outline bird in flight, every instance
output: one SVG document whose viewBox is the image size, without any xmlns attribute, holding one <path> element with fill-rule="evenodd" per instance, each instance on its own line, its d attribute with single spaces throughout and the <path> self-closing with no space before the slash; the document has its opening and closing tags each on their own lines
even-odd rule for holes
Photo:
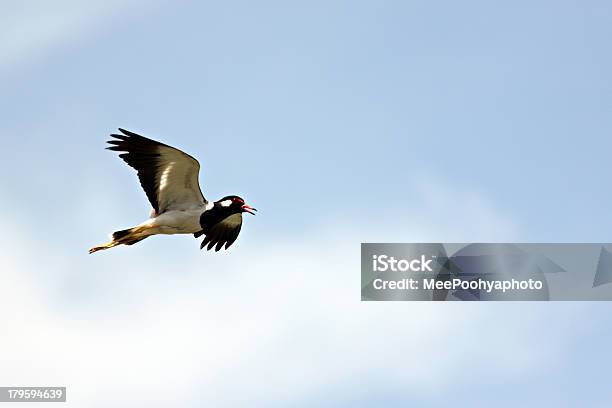
<svg viewBox="0 0 612 408">
<path fill-rule="evenodd" d="M 257 210 L 249 205 L 239 196 L 231 195 L 214 202 L 208 201 L 202 194 L 198 180 L 200 165 L 196 159 L 180 150 L 120 128 L 121 134 L 112 134 L 113 139 L 108 142 L 111 146 L 106 149 L 122 152 L 119 156 L 130 166 L 136 170 L 142 187 L 153 208 L 149 219 L 132 228 L 114 232 L 110 242 L 90 249 L 89 254 L 121 245 L 132 245 L 150 236 L 158 234 L 193 234 L 195 238 L 205 235 L 200 247 L 219 251 L 222 247 L 226 249 L 234 243 L 238 236 L 242 225 L 242 213 L 246 212 L 252 214 Z"/>
</svg>

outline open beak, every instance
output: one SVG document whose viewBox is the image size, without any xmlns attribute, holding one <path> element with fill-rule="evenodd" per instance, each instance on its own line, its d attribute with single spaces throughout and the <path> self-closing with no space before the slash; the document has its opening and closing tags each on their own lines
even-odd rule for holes
<svg viewBox="0 0 612 408">
<path fill-rule="evenodd" d="M 257 209 L 254 208 L 246 204 L 241 207 L 244 212 L 247 212 L 254 215 L 257 210 Z"/>
</svg>

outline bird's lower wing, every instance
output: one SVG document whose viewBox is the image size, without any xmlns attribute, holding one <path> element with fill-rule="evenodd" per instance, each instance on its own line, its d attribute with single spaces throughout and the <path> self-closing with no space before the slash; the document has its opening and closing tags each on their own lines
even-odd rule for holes
<svg viewBox="0 0 612 408">
<path fill-rule="evenodd" d="M 208 251 L 214 247 L 217 252 L 225 245 L 225 249 L 229 248 L 236 240 L 240 232 L 242 224 L 242 214 L 234 214 L 228 217 L 209 228 L 205 238 L 199 247 L 202 249 L 206 246 Z M 196 238 L 202 235 L 203 231 L 200 233 L 193 234 Z"/>
</svg>

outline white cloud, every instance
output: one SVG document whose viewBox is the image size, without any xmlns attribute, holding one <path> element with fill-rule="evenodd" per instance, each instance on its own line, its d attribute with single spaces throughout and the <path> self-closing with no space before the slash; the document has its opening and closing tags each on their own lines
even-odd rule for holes
<svg viewBox="0 0 612 408">
<path fill-rule="evenodd" d="M 2 236 L 2 274 L 0 318 L 5 327 L 0 346 L 5 351 L 0 358 L 0 385 L 68 385 L 69 406 L 83 407 L 132 406 L 247 406 L 303 400 L 311 396 L 373 380 L 420 395 L 434 396 L 436 387 L 461 381 L 464 371 L 485 367 L 503 377 L 549 365 L 564 343 L 560 342 L 543 353 L 532 346 L 545 312 L 525 318 L 522 307 L 515 305 L 396 303 L 360 302 L 359 234 L 352 234 L 341 224 L 323 231 L 312 230 L 305 236 L 241 246 L 222 257 L 193 251 L 180 263 L 176 255 L 150 254 L 127 247 L 87 258 L 70 253 L 54 254 L 42 247 L 41 242 L 5 222 L 5 231 L 16 231 Z M 61 300 L 54 284 L 74 278 L 73 270 L 82 275 L 109 281 L 95 297 Z M 470 223 L 466 218 L 440 216 L 427 224 L 427 233 L 410 226 L 412 233 L 443 237 L 451 231 Z M 448 202 L 446 209 L 466 214 L 481 211 L 493 220 L 501 218 L 480 199 Z M 423 209 L 406 219 L 428 218 L 427 210 Z M 500 234 L 512 222 L 505 220 L 494 229 Z M 95 264 L 105 265 L 106 271 L 95 268 Z"/>
<path fill-rule="evenodd" d="M 61 0 L 52 2 L 41 0 L 5 2 L 0 15 L 0 37 L 4 39 L 0 43 L 0 69 L 6 69 L 44 56 L 63 44 L 81 40 L 88 34 L 94 31 L 120 14 L 138 6 L 143 7 L 151 7 L 152 2 L 144 2 L 140 0 L 121 1 L 117 0 L 95 1 Z"/>
</svg>

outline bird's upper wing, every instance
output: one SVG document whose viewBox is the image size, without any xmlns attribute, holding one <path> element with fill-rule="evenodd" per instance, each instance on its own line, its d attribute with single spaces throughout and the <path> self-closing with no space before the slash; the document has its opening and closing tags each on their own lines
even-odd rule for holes
<svg viewBox="0 0 612 408">
<path fill-rule="evenodd" d="M 180 150 L 120 128 L 119 131 L 124 134 L 111 134 L 115 138 L 107 142 L 113 146 L 106 148 L 114 151 L 125 152 L 119 155 L 125 162 L 137 171 L 140 183 L 156 213 L 160 214 L 169 210 L 185 210 L 199 207 L 207 203 L 200 189 L 198 177 L 200 166 L 197 160 Z"/>
<path fill-rule="evenodd" d="M 229 216 L 212 226 L 206 234 L 205 238 L 201 244 L 200 248 L 203 249 L 207 244 L 207 251 L 215 247 L 215 251 L 219 251 L 225 244 L 225 249 L 229 248 L 237 238 L 240 232 L 242 224 L 242 213 L 238 213 Z"/>
</svg>

